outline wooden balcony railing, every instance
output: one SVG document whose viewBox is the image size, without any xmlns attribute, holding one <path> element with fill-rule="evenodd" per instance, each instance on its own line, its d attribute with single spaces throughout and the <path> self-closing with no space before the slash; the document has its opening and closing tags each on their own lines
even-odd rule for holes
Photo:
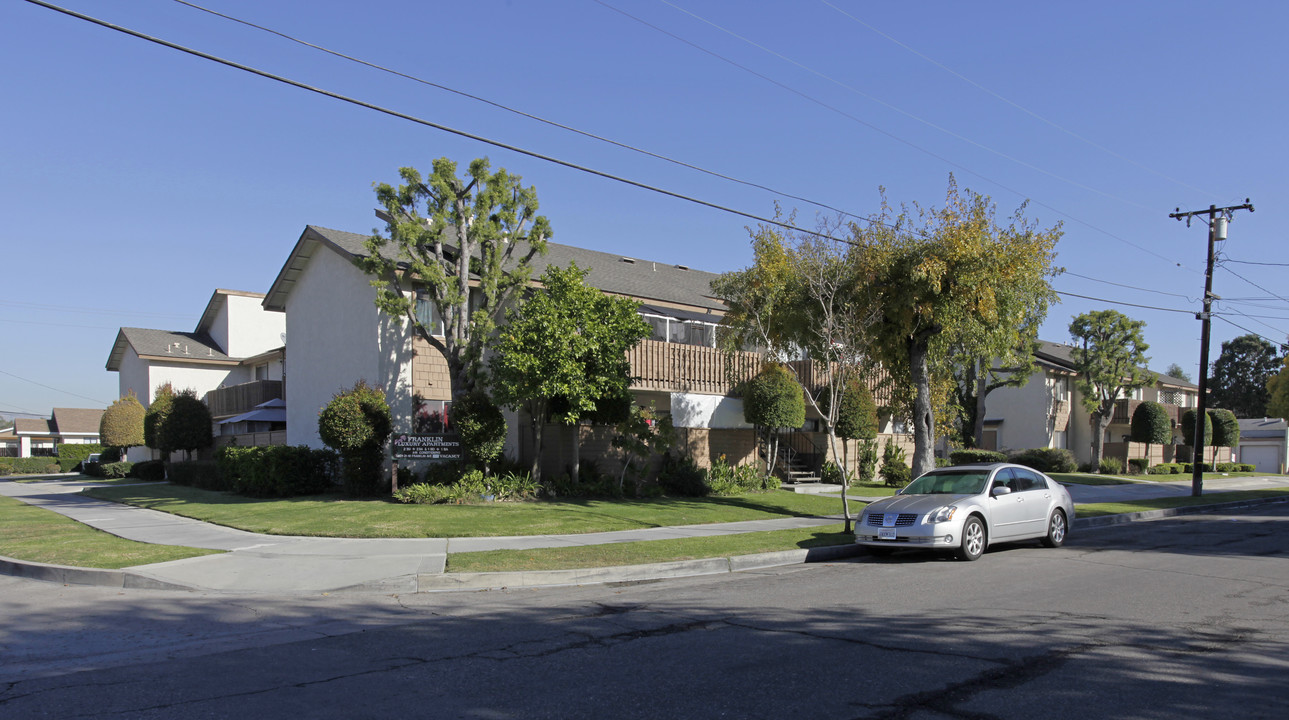
<svg viewBox="0 0 1289 720">
<path fill-rule="evenodd" d="M 627 353 L 632 375 L 635 379 L 632 389 L 729 395 L 737 384 L 754 376 L 760 370 L 762 359 L 758 353 L 745 352 L 729 355 L 714 348 L 645 339 Z"/>
<path fill-rule="evenodd" d="M 1116 402 L 1112 423 L 1119 424 L 1129 424 L 1133 413 L 1142 401 L 1136 400 L 1119 399 Z M 1167 413 L 1170 419 L 1175 423 L 1180 422 L 1181 414 L 1187 409 L 1175 405 L 1165 404 L 1161 404 Z"/>
<path fill-rule="evenodd" d="M 269 400 L 283 398 L 283 382 L 279 380 L 261 380 L 212 390 L 206 394 L 205 400 L 213 418 L 219 419 L 247 412 L 259 404 Z"/>
</svg>

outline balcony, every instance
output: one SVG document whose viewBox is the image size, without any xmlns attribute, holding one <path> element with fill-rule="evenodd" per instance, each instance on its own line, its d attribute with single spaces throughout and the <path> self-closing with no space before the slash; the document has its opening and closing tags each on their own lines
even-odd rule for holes
<svg viewBox="0 0 1289 720">
<path fill-rule="evenodd" d="M 645 339 L 627 353 L 633 379 L 632 389 L 724 395 L 730 394 L 737 384 L 752 377 L 760 370 L 762 359 L 758 353 L 741 352 L 731 356 L 715 348 Z"/>
<path fill-rule="evenodd" d="M 283 398 L 283 382 L 278 380 L 260 380 L 211 390 L 206 394 L 205 400 L 213 418 L 218 419 L 234 416 L 249 411 L 259 404 L 270 400 Z"/>
<path fill-rule="evenodd" d="M 1142 401 L 1135 400 L 1120 399 L 1116 401 L 1114 414 L 1112 420 L 1112 424 L 1130 424 L 1132 415 Z M 1176 405 L 1166 404 L 1161 404 L 1167 413 L 1174 426 L 1180 422 L 1180 416 L 1186 409 Z"/>
</svg>

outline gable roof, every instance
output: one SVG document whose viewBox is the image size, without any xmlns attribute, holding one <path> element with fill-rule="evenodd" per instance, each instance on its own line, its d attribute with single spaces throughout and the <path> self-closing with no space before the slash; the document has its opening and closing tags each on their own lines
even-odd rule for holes
<svg viewBox="0 0 1289 720">
<path fill-rule="evenodd" d="M 101 409 L 69 408 L 53 408 L 50 424 L 58 434 L 99 435 L 101 419 L 105 411 Z"/>
<path fill-rule="evenodd" d="M 238 364 L 238 359 L 229 357 L 207 333 L 179 332 L 152 329 L 121 327 L 105 366 L 108 371 L 119 371 L 127 348 L 131 346 L 140 358 L 185 363 L 210 364 Z"/>
<path fill-rule="evenodd" d="M 14 423 L 14 430 L 16 435 L 31 435 L 48 436 L 53 434 L 49 420 L 42 418 L 15 418 Z"/>
<path fill-rule="evenodd" d="M 549 242 L 547 255 L 532 258 L 533 278 L 538 278 L 548 265 L 563 267 L 574 261 L 581 268 L 590 270 L 586 278 L 586 283 L 605 292 L 629 296 L 633 298 L 722 310 L 726 307 L 713 296 L 710 287 L 717 274 L 688 268 L 682 265 L 645 260 Z M 309 225 L 305 229 L 274 281 L 263 302 L 266 310 L 285 312 L 287 296 L 313 256 L 320 250 L 329 249 L 352 261 L 368 255 L 364 245 L 369 236 Z"/>
<path fill-rule="evenodd" d="M 1071 373 L 1076 372 L 1074 360 L 1072 354 L 1074 348 L 1069 345 L 1039 340 L 1035 356 L 1040 362 Z M 1173 377 L 1161 372 L 1151 370 L 1156 377 L 1157 383 L 1176 388 L 1197 390 L 1198 386 L 1188 381 Z"/>
</svg>

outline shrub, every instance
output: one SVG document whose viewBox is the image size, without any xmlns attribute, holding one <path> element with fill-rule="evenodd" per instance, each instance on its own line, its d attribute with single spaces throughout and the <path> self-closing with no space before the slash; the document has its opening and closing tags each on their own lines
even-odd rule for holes
<svg viewBox="0 0 1289 720">
<path fill-rule="evenodd" d="M 1256 472 L 1257 470 L 1256 465 L 1253 464 L 1241 463 L 1239 465 L 1239 472 Z"/>
<path fill-rule="evenodd" d="M 98 444 L 72 444 L 62 443 L 57 446 L 57 463 L 61 472 L 71 472 L 87 458 L 90 454 L 103 452 L 103 446 Z"/>
<path fill-rule="evenodd" d="M 165 469 L 163 461 L 159 460 L 149 460 L 135 463 L 132 469 L 133 475 L 138 478 L 145 481 L 161 481 L 165 480 Z"/>
<path fill-rule="evenodd" d="M 1066 473 L 1075 472 L 1078 466 L 1072 452 L 1067 449 L 1059 448 L 1036 448 L 1022 451 L 1011 456 L 1010 462 L 1032 468 L 1040 472 L 1049 473 L 1053 472 Z"/>
<path fill-rule="evenodd" d="M 1240 438 L 1239 424 L 1236 417 L 1232 411 L 1220 408 L 1207 411 L 1213 426 L 1213 434 L 1212 445 L 1222 447 L 1238 447 Z"/>
<path fill-rule="evenodd" d="M 1123 472 L 1123 464 L 1118 458 L 1112 457 L 1103 457 L 1100 462 L 1098 471 L 1102 474 L 1119 474 Z"/>
<path fill-rule="evenodd" d="M 884 445 L 881 475 L 886 485 L 900 487 L 907 484 L 911 479 L 911 469 L 906 463 L 906 451 L 888 439 Z"/>
<path fill-rule="evenodd" d="M 194 450 L 210 447 L 213 443 L 212 428 L 212 419 L 209 408 L 196 394 L 193 389 L 185 389 L 177 394 L 173 399 L 169 414 L 162 431 L 164 435 L 163 444 L 174 450 L 184 450 L 189 459 Z"/>
<path fill-rule="evenodd" d="M 216 454 L 216 461 L 220 469 L 225 487 L 207 489 L 229 489 L 241 494 L 253 497 L 288 497 L 319 494 L 330 491 L 333 486 L 333 467 L 337 457 L 333 451 L 316 449 L 301 445 L 293 446 L 238 447 L 232 446 L 221 448 Z"/>
<path fill-rule="evenodd" d="M 1131 474 L 1144 474 L 1149 463 L 1148 459 L 1140 458 L 1133 458 L 1128 461 L 1130 475 Z"/>
<path fill-rule="evenodd" d="M 502 412 L 483 391 L 475 391 L 465 395 L 452 404 L 451 427 L 460 434 L 462 445 L 468 459 L 483 466 L 486 471 L 492 462 L 501 455 L 505 441 L 507 429 L 505 419 Z"/>
<path fill-rule="evenodd" d="M 221 491 L 231 489 L 231 485 L 222 474 L 217 461 L 193 460 L 170 463 L 168 473 L 170 481 L 175 484 L 195 487 L 200 489 Z"/>
<path fill-rule="evenodd" d="M 676 456 L 668 452 L 664 456 L 658 479 L 659 484 L 667 495 L 697 497 L 704 496 L 707 491 L 703 471 L 690 456 Z"/>
<path fill-rule="evenodd" d="M 145 414 L 144 421 L 144 444 L 148 447 L 160 451 L 163 459 L 168 459 L 172 448 L 166 443 L 167 435 L 165 428 L 169 418 L 175 396 L 174 388 L 168 382 L 158 386 L 155 390 L 153 398 Z"/>
<path fill-rule="evenodd" d="M 0 458 L 0 466 L 8 467 L 12 474 L 51 474 L 61 472 L 58 460 L 52 457 L 32 457 L 30 458 Z"/>
<path fill-rule="evenodd" d="M 1149 467 L 1146 472 L 1151 475 L 1168 475 L 1175 471 L 1167 464 L 1161 464 Z"/>
<path fill-rule="evenodd" d="M 453 490 L 450 486 L 421 483 L 417 483 L 406 487 L 401 487 L 393 496 L 397 502 L 415 504 L 439 504 L 448 502 Z"/>
<path fill-rule="evenodd" d="M 757 468 L 751 465 L 732 466 L 728 464 L 725 455 L 720 455 L 706 472 L 706 483 L 709 495 L 728 496 L 739 495 L 751 492 L 761 492 L 779 488 L 777 477 L 771 483 L 765 474 Z"/>
<path fill-rule="evenodd" d="M 125 448 L 144 445 L 144 420 L 146 411 L 132 392 L 115 401 L 104 412 L 100 421 L 99 433 L 102 442 L 106 447 Z"/>
<path fill-rule="evenodd" d="M 841 484 L 843 479 L 840 467 L 834 462 L 830 460 L 824 463 L 821 470 L 821 481 L 826 484 Z"/>
<path fill-rule="evenodd" d="M 1192 446 L 1194 442 L 1196 426 L 1196 417 L 1197 413 L 1196 409 L 1192 408 L 1183 413 L 1181 419 L 1182 444 L 1188 446 Z M 1212 444 L 1213 432 L 1212 416 L 1206 412 L 1204 419 L 1204 445 L 1208 446 Z"/>
<path fill-rule="evenodd" d="M 857 482 L 870 483 L 875 481 L 877 473 L 878 458 L 877 443 L 875 439 L 859 440 L 856 449 L 856 464 Z"/>
<path fill-rule="evenodd" d="M 99 464 L 101 476 L 110 479 L 117 479 L 129 477 L 132 473 L 133 463 L 126 461 L 111 463 Z"/>
<path fill-rule="evenodd" d="M 1252 465 L 1233 462 L 1217 463 L 1217 471 L 1222 472 L 1253 472 L 1257 469 Z"/>
<path fill-rule="evenodd" d="M 385 446 L 392 429 L 389 407 L 383 393 L 359 380 L 352 389 L 337 394 L 320 413 L 318 424 L 319 434 L 323 442 L 338 452 L 343 462 L 343 474 L 345 490 L 349 495 L 377 495 L 385 484 L 383 469 Z"/>
<path fill-rule="evenodd" d="M 1007 456 L 1002 452 L 978 449 L 961 449 L 950 452 L 950 460 L 953 465 L 976 463 L 983 463 L 1002 462 L 1007 460 Z"/>
</svg>

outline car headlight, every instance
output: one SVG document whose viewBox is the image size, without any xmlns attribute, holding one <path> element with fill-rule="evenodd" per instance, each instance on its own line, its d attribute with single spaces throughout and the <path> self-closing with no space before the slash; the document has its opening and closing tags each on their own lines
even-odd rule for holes
<svg viewBox="0 0 1289 720">
<path fill-rule="evenodd" d="M 953 517 L 957 509 L 955 505 L 950 505 L 939 508 L 930 512 L 927 516 L 927 522 L 934 523 L 938 523 L 950 521 Z"/>
</svg>

